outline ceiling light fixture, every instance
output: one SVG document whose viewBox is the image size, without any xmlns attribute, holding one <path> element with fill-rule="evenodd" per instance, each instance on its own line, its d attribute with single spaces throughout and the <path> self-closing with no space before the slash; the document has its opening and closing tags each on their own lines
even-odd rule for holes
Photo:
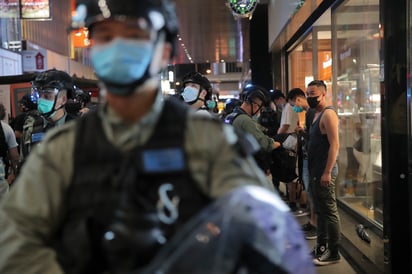
<svg viewBox="0 0 412 274">
<path fill-rule="evenodd" d="M 177 34 L 177 37 L 181 47 L 183 48 L 183 51 L 190 63 L 194 63 L 192 58 L 185 45 L 183 41 L 183 40 L 179 34 Z"/>
</svg>

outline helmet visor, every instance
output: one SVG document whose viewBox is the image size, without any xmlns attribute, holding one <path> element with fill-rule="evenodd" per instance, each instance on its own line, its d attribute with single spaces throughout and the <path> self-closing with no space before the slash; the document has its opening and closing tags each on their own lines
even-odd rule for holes
<svg viewBox="0 0 412 274">
<path fill-rule="evenodd" d="M 51 88 L 37 89 L 37 94 L 38 94 L 37 98 L 41 98 L 52 101 L 54 100 L 59 92 L 59 89 L 57 88 L 53 88 L 49 87 Z"/>
</svg>

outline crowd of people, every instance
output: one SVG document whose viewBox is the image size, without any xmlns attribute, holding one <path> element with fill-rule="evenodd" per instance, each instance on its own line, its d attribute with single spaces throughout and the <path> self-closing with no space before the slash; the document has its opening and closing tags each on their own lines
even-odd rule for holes
<svg viewBox="0 0 412 274">
<path fill-rule="evenodd" d="M 232 113 L 225 112 L 225 122 L 254 136 L 261 148 L 258 154 L 257 162 L 261 163 L 260 159 L 265 159 L 263 169 L 266 173 L 271 175 L 273 185 L 277 192 L 283 196 L 279 183 L 284 182 L 286 193 L 284 198 L 295 216 L 309 215 L 309 220 L 302 227 L 306 240 L 316 240 L 316 244 L 311 254 L 314 259 L 315 265 L 326 265 L 340 261 L 339 249 L 340 235 L 340 220 L 336 202 L 335 183 L 338 174 L 337 157 L 339 148 L 338 127 L 338 117 L 335 110 L 326 104 L 326 96 L 327 88 L 322 80 L 314 80 L 308 84 L 306 92 L 297 87 L 288 91 L 286 98 L 280 90 L 270 92 L 261 87 L 254 85 L 246 86 L 241 94 L 241 104 L 230 111 Z M 296 143 L 291 148 L 287 138 L 291 136 L 296 136 Z M 302 124 L 298 115 L 304 111 L 306 120 Z M 287 145 L 287 154 L 282 153 Z M 293 153 L 297 157 L 288 157 Z M 273 145 L 277 143 L 279 140 L 279 146 Z"/>
<path fill-rule="evenodd" d="M 233 273 L 315 273 L 314 265 L 326 265 L 339 262 L 340 223 L 334 188 L 337 172 L 336 158 L 339 147 L 337 115 L 326 103 L 326 85 L 321 81 L 312 81 L 305 92 L 299 89 L 291 89 L 286 96 L 279 90 L 272 92 L 256 84 L 245 85 L 238 98 L 227 101 L 225 111 L 217 114 L 211 81 L 196 71 L 183 76 L 183 89 L 175 96 L 164 96 L 160 89 L 159 73 L 165 68 L 176 52 L 177 16 L 172 1 L 126 0 L 108 1 L 78 0 L 75 26 L 88 28 L 92 39 L 91 60 L 105 100 L 93 111 L 88 111 L 89 96 L 75 87 L 71 78 L 66 72 L 54 69 L 39 73 L 32 82 L 32 92 L 19 100 L 22 114 L 14 120 L 13 129 L 3 122 L 1 126 L 5 134 L 14 178 L 9 190 L 0 193 L 0 273 Z M 309 222 L 302 228 L 296 220 L 299 184 L 309 193 L 308 203 L 300 206 L 311 213 Z M 309 232 L 317 242 L 311 253 L 307 243 Z M 306 110 L 306 124 L 301 126 L 298 114 Z M 282 196 L 281 181 L 287 186 Z"/>
</svg>

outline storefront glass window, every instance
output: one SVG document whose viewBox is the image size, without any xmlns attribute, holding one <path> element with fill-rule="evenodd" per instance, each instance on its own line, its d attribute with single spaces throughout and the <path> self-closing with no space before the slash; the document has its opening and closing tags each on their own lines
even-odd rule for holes
<svg viewBox="0 0 412 274">
<path fill-rule="evenodd" d="M 308 83 L 314 79 L 312 60 L 312 35 L 308 35 L 303 42 L 293 49 L 289 54 L 288 61 L 289 75 L 291 76 L 289 80 L 289 89 L 296 88 L 300 88 L 305 91 Z"/>
<path fill-rule="evenodd" d="M 380 37 L 379 14 L 379 0 L 367 0 L 363 1 L 349 0 L 340 5 L 332 14 L 334 44 L 334 68 L 336 72 L 336 78 L 334 88 L 336 94 L 337 108 L 340 121 L 340 142 L 339 163 L 338 198 L 359 213 L 380 224 L 383 224 L 382 205 L 381 148 L 381 140 L 380 77 Z"/>
<path fill-rule="evenodd" d="M 328 89 L 328 104 L 333 105 L 337 110 L 340 122 L 339 177 L 337 181 L 337 194 L 340 201 L 356 212 L 380 226 L 383 224 L 382 199 L 381 152 L 380 77 L 381 70 L 380 47 L 379 0 L 349 0 L 344 2 L 332 12 L 328 10 L 316 21 L 310 34 L 288 51 L 288 62 L 289 88 L 298 87 L 305 90 L 308 83 L 314 79 L 324 80 Z"/>
</svg>

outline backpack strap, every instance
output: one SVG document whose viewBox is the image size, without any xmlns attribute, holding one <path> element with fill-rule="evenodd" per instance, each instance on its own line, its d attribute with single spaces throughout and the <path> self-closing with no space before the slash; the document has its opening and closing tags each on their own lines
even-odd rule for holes
<svg viewBox="0 0 412 274">
<path fill-rule="evenodd" d="M 225 118 L 224 121 L 225 124 L 229 124 L 232 125 L 235 119 L 241 114 L 246 114 L 243 110 L 239 108 L 235 108 L 232 113 L 228 114 Z"/>
</svg>

